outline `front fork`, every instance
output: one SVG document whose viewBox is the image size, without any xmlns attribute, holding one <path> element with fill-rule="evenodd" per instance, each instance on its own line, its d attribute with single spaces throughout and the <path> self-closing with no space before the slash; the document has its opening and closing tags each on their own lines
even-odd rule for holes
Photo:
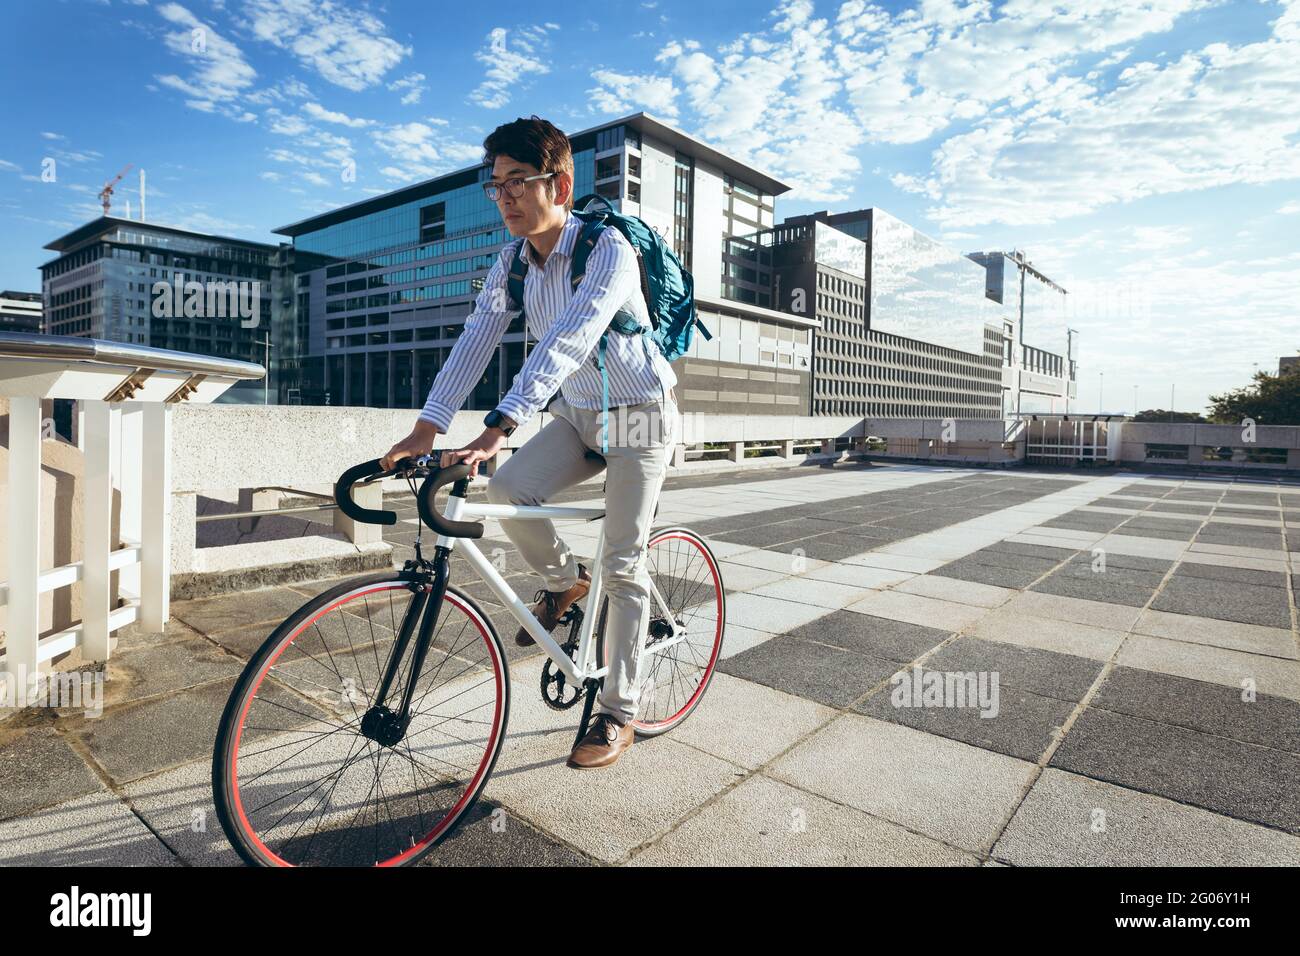
<svg viewBox="0 0 1300 956">
<path fill-rule="evenodd" d="M 449 580 L 450 548 L 440 545 L 435 547 L 431 581 L 413 584 L 414 596 L 397 634 L 394 647 L 372 707 L 361 723 L 363 732 L 390 747 L 403 737 L 410 720 L 410 713 L 415 687 L 424 665 L 439 618 Z M 401 706 L 394 711 L 386 705 L 418 622 L 419 628 L 408 678 L 402 690 Z M 450 494 L 463 498 L 467 496 L 468 481 L 463 479 L 454 484 Z"/>
</svg>

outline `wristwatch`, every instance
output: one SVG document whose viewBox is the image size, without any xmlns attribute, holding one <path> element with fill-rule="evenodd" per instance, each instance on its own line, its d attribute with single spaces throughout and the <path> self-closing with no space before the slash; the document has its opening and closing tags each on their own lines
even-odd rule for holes
<svg viewBox="0 0 1300 956">
<path fill-rule="evenodd" d="M 508 419 L 497 409 L 493 409 L 484 417 L 484 423 L 486 427 L 499 429 L 508 437 L 511 435 L 517 426 L 511 423 L 508 427 L 505 423 Z"/>
</svg>

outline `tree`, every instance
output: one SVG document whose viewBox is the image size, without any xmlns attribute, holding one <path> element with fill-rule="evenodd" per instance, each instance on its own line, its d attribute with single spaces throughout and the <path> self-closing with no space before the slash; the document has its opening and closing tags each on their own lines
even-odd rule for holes
<svg viewBox="0 0 1300 956">
<path fill-rule="evenodd" d="M 1190 412 L 1169 411 L 1162 409 L 1148 409 L 1140 412 L 1133 416 L 1133 422 L 1188 423 L 1205 423 L 1206 419 L 1198 413 Z"/>
<path fill-rule="evenodd" d="M 1210 418 L 1211 422 L 1237 424 L 1247 417 L 1260 424 L 1279 425 L 1300 425 L 1300 368 L 1293 366 L 1276 375 L 1260 370 L 1253 375 L 1253 384 L 1219 395 L 1210 395 Z"/>
</svg>

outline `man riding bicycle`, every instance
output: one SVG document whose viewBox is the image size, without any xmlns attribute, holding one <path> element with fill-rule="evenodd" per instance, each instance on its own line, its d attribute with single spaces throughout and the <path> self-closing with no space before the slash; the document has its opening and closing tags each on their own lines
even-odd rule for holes
<svg viewBox="0 0 1300 956">
<path fill-rule="evenodd" d="M 640 336 L 608 335 L 604 359 L 608 391 L 608 415 L 596 347 L 617 312 L 624 309 L 649 326 L 636 254 L 619 229 L 605 228 L 590 251 L 581 281 L 574 288 L 569 270 L 582 223 L 573 213 L 574 164 L 569 138 L 549 122 L 535 116 L 499 126 L 484 140 L 485 163 L 493 168 L 484 189 L 528 260 L 523 305 L 529 330 L 537 341 L 505 397 L 484 419 L 485 431 L 463 449 L 442 452 L 441 467 L 464 461 L 475 475 L 479 463 L 494 457 L 514 430 L 548 405 L 554 418 L 500 467 L 487 485 L 488 498 L 494 504 L 542 505 L 558 492 L 606 469 L 605 546 L 599 558 L 609 607 L 606 629 L 609 667 L 588 733 L 574 746 L 569 766 L 586 769 L 610 766 L 631 745 L 639 701 L 641 645 L 649 623 L 650 598 L 645 566 L 647 536 L 679 421 L 672 387 L 677 382 L 668 360 Z M 487 276 L 463 331 L 437 376 L 413 430 L 380 459 L 385 470 L 402 458 L 430 453 L 437 434 L 445 434 L 518 312 L 509 302 L 508 275 L 518 244 L 508 242 Z M 547 520 L 501 520 L 503 531 L 545 583 L 533 611 L 548 631 L 589 590 L 590 575 Z M 528 646 L 533 640 L 521 627 L 515 643 Z"/>
</svg>

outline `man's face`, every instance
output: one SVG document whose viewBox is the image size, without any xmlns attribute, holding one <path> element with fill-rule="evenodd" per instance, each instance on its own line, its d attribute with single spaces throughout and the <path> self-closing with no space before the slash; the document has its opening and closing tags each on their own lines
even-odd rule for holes
<svg viewBox="0 0 1300 956">
<path fill-rule="evenodd" d="M 503 186 L 510 179 L 524 179 L 541 173 L 535 166 L 501 154 L 494 160 L 492 180 L 501 187 L 497 203 L 498 209 L 511 236 L 516 238 L 541 232 L 553 227 L 557 218 L 564 218 L 564 206 L 571 188 L 571 177 L 566 173 L 559 173 L 547 179 L 538 179 L 523 183 L 522 195 L 515 197 Z M 553 187 L 548 192 L 548 184 Z"/>
</svg>

